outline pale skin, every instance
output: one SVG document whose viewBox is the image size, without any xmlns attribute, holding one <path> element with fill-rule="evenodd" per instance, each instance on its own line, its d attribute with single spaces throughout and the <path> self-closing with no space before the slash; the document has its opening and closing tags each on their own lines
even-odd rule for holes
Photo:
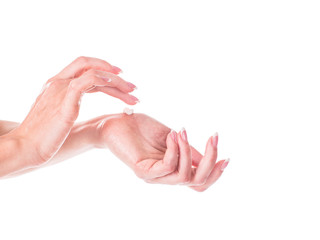
<svg viewBox="0 0 320 240">
<path fill-rule="evenodd" d="M 80 57 L 54 77 L 48 80 L 43 90 L 32 107 L 27 117 L 21 124 L 7 121 L 0 121 L 0 177 L 9 177 L 18 175 L 65 160 L 93 148 L 107 148 L 132 169 L 138 177 L 149 183 L 174 184 L 184 184 L 197 191 L 204 191 L 220 177 L 228 163 L 228 160 L 217 161 L 217 151 L 218 135 L 212 136 L 208 140 L 204 156 L 188 144 L 187 133 L 183 130 L 177 133 L 149 116 L 135 113 L 131 115 L 121 114 L 104 115 L 85 122 L 75 123 L 79 112 L 81 96 L 88 92 L 102 92 L 119 99 L 130 105 L 136 104 L 138 99 L 130 94 L 136 87 L 131 83 L 127 82 L 118 76 L 121 70 L 102 60 L 93 58 Z"/>
</svg>

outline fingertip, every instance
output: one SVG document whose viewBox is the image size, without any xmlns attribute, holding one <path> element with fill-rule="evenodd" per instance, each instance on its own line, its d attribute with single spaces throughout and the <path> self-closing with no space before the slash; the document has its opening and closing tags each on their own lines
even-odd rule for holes
<svg viewBox="0 0 320 240">
<path fill-rule="evenodd" d="M 173 130 L 172 130 L 168 133 L 166 141 L 167 145 L 167 151 L 171 152 L 175 152 L 176 153 L 178 151 L 179 147 L 178 148 L 177 133 Z"/>
<path fill-rule="evenodd" d="M 218 134 L 216 131 L 215 133 L 211 138 L 211 143 L 215 149 L 216 147 L 217 149 L 218 139 Z"/>
<path fill-rule="evenodd" d="M 130 99 L 121 99 L 123 102 L 129 105 L 131 105 L 131 106 L 136 104 L 136 102 L 135 102 Z"/>
<path fill-rule="evenodd" d="M 124 72 L 118 67 L 114 66 L 110 67 L 112 68 L 112 72 L 115 74 L 119 74 Z"/>
<path fill-rule="evenodd" d="M 132 106 L 136 104 L 135 103 L 124 101 L 125 103 Z"/>
<path fill-rule="evenodd" d="M 183 141 L 187 143 L 188 143 L 188 139 L 186 129 L 183 127 L 180 132 L 180 136 Z"/>
<path fill-rule="evenodd" d="M 228 165 L 230 161 L 230 158 L 228 158 L 224 160 L 220 167 L 220 170 L 223 172 Z"/>
<path fill-rule="evenodd" d="M 223 166 L 226 160 L 226 159 L 218 161 L 215 163 L 214 170 L 212 171 L 218 172 L 216 173 L 222 174 L 224 170 L 222 170 L 222 166 Z M 227 168 L 226 167 L 225 165 L 223 169 Z M 226 165 L 228 165 L 227 163 Z"/>
<path fill-rule="evenodd" d="M 137 89 L 136 85 L 132 84 L 134 83 L 128 82 L 127 83 L 127 84 L 131 90 L 132 91 L 137 90 Z"/>
<path fill-rule="evenodd" d="M 215 133 L 208 139 L 207 144 L 207 149 L 209 146 L 216 150 L 217 149 L 218 139 L 218 134 L 217 132 Z"/>
<path fill-rule="evenodd" d="M 178 143 L 177 138 L 177 132 L 176 131 L 172 129 L 170 133 L 169 133 L 172 140 L 176 145 Z"/>
<path fill-rule="evenodd" d="M 206 145 L 205 154 L 203 155 L 207 155 L 215 151 L 216 149 L 215 150 L 213 143 L 212 145 L 213 140 L 213 136 L 211 136 L 208 140 Z"/>
<path fill-rule="evenodd" d="M 139 99 L 134 96 L 129 94 L 129 99 L 122 100 L 125 102 L 130 105 L 135 105 L 139 103 L 140 103 Z"/>
</svg>

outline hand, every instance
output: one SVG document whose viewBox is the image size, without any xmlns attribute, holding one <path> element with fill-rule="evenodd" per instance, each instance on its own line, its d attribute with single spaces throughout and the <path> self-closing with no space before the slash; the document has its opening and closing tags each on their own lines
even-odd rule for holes
<svg viewBox="0 0 320 240">
<path fill-rule="evenodd" d="M 221 175 L 229 160 L 220 161 L 216 164 L 217 154 L 217 148 L 218 136 L 211 136 L 207 144 L 205 156 L 203 156 L 195 149 L 189 145 L 185 129 L 178 134 L 154 119 L 143 114 L 134 114 L 130 115 L 122 114 L 118 114 L 105 117 L 101 117 L 99 127 L 100 136 L 98 144 L 100 148 L 104 147 L 108 148 L 119 158 L 135 171 L 137 176 L 149 183 L 178 184 L 183 184 L 188 186 L 197 191 L 204 191 L 218 179 Z"/>
<path fill-rule="evenodd" d="M 70 132 L 79 113 L 80 103 L 83 94 L 89 92 L 102 92 L 120 99 L 128 104 L 134 105 L 139 100 L 129 94 L 136 88 L 133 84 L 125 81 L 117 75 L 121 70 L 100 59 L 83 57 L 80 57 L 73 62 L 45 84 L 42 91 L 36 100 L 27 116 L 20 126 L 11 132 L 16 138 L 25 140 L 29 147 L 28 158 L 29 163 L 26 166 L 36 166 L 46 162 L 53 157 L 55 153 L 59 150 Z"/>
</svg>

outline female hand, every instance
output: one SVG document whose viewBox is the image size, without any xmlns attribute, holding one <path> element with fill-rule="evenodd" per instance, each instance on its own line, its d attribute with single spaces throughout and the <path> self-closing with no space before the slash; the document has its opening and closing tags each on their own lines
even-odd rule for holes
<svg viewBox="0 0 320 240">
<path fill-rule="evenodd" d="M 61 146 L 67 137 L 77 118 L 79 113 L 80 103 L 83 94 L 89 92 L 102 92 L 114 97 L 118 98 L 128 104 L 134 105 L 139 100 L 130 94 L 135 88 L 133 84 L 125 81 L 117 75 L 121 70 L 100 59 L 84 57 L 79 57 L 54 77 L 48 80 L 24 121 L 16 129 L 9 133 L 16 138 L 20 139 L 27 145 L 28 152 L 25 156 L 27 161 L 24 166 L 36 166 L 46 162 L 54 156 Z"/>
<path fill-rule="evenodd" d="M 100 138 L 97 144 L 100 148 L 104 147 L 108 148 L 119 158 L 126 163 L 129 167 L 133 169 L 137 176 L 149 183 L 178 184 L 188 185 L 193 189 L 199 191 L 204 191 L 218 179 L 221 175 L 229 160 L 223 160 L 216 163 L 217 155 L 217 146 L 218 136 L 209 137 L 204 157 L 196 150 L 189 145 L 186 132 L 183 130 L 178 134 L 154 119 L 143 114 L 134 114 L 130 115 L 122 114 L 117 114 L 100 118 L 99 132 Z"/>
</svg>

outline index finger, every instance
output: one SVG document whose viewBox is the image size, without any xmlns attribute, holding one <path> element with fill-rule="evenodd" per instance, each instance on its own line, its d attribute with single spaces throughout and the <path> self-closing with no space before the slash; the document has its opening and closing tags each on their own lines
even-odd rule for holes
<svg viewBox="0 0 320 240">
<path fill-rule="evenodd" d="M 93 69 L 105 71 L 115 73 L 113 74 L 118 74 L 122 72 L 120 68 L 113 66 L 109 63 L 103 60 L 97 58 L 87 57 L 81 56 L 76 59 L 59 73 L 56 76 L 63 79 L 74 78 L 76 78 L 80 76 L 89 69 Z"/>
</svg>

